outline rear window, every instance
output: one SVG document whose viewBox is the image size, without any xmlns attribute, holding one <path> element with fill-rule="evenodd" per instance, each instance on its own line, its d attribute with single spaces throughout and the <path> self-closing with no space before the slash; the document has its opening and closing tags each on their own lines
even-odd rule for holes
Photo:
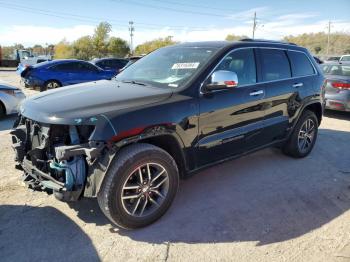
<svg viewBox="0 0 350 262">
<path fill-rule="evenodd" d="M 261 50 L 262 74 L 263 81 L 270 81 L 282 79 L 286 79 L 291 77 L 291 72 L 289 62 L 286 54 L 285 51 L 281 50 L 267 49 L 259 49 Z"/>
<path fill-rule="evenodd" d="M 333 75 L 345 76 L 349 76 L 350 78 L 350 65 L 330 65 L 324 64 L 326 65 L 321 65 L 321 68 L 324 74 Z"/>
<path fill-rule="evenodd" d="M 288 51 L 288 56 L 289 56 L 292 68 L 292 75 L 296 77 L 311 75 L 315 73 L 314 69 L 310 61 L 306 55 L 304 53 L 300 52 L 292 51 Z"/>
<path fill-rule="evenodd" d="M 350 54 L 349 56 L 345 56 L 341 57 L 340 61 L 344 61 L 342 62 L 346 61 L 350 61 Z"/>
</svg>

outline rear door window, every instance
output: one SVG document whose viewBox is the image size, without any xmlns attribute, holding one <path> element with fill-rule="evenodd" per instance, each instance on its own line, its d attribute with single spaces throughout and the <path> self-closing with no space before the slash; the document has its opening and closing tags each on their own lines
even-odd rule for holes
<svg viewBox="0 0 350 262">
<path fill-rule="evenodd" d="M 298 77 L 310 75 L 316 74 L 315 73 L 314 69 L 310 61 L 306 55 L 305 53 L 293 51 L 288 51 L 288 55 L 291 63 L 292 69 L 292 73 L 293 77 Z"/>
<path fill-rule="evenodd" d="M 290 65 L 286 54 L 285 51 L 276 49 L 260 49 L 260 55 L 262 67 L 262 80 L 265 81 L 270 81 L 277 80 L 286 79 L 291 77 L 291 74 Z"/>
<path fill-rule="evenodd" d="M 68 62 L 68 63 L 59 64 L 52 67 L 53 70 L 58 71 L 63 71 L 67 72 L 76 71 L 78 70 L 78 66 L 77 63 L 72 62 Z"/>
</svg>

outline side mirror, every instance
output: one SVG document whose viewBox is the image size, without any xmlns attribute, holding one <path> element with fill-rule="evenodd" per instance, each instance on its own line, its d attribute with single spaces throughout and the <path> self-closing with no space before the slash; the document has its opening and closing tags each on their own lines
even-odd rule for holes
<svg viewBox="0 0 350 262">
<path fill-rule="evenodd" d="M 206 90 L 219 90 L 230 89 L 238 86 L 238 78 L 236 73 L 231 71 L 223 70 L 218 70 L 213 73 L 210 78 L 209 81 L 205 86 Z"/>
</svg>

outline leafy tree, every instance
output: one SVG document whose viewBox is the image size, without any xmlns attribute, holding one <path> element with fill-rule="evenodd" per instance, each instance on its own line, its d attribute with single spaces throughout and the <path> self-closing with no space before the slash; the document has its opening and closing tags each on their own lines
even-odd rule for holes
<svg viewBox="0 0 350 262">
<path fill-rule="evenodd" d="M 142 44 L 137 46 L 135 49 L 135 53 L 139 55 L 143 54 L 147 54 L 157 49 L 162 47 L 176 44 L 177 42 L 172 40 L 172 37 L 168 36 L 170 37 L 163 38 L 159 38 L 154 40 L 148 41 Z"/>
<path fill-rule="evenodd" d="M 102 57 L 107 55 L 108 51 L 108 44 L 109 32 L 110 34 L 112 28 L 110 24 L 106 22 L 101 22 L 96 28 L 94 32 L 94 34 L 92 38 L 93 44 L 95 51 L 95 55 L 98 57 Z"/>
<path fill-rule="evenodd" d="M 241 39 L 248 38 L 250 38 L 244 35 L 241 36 L 232 34 L 228 34 L 225 39 L 227 41 L 237 41 Z"/>
<path fill-rule="evenodd" d="M 55 52 L 55 58 L 58 59 L 71 58 L 73 54 L 72 46 L 64 39 L 61 41 L 56 45 L 55 46 L 54 50 Z"/>
<path fill-rule="evenodd" d="M 13 55 L 14 47 L 12 46 L 2 46 L 1 49 L 1 55 L 0 59 L 13 59 Z"/>
<path fill-rule="evenodd" d="M 283 41 L 291 42 L 305 47 L 319 55 L 327 55 L 327 47 L 328 35 L 322 31 L 318 33 L 310 33 L 306 34 L 306 33 L 300 35 L 294 36 L 290 36 L 284 37 Z M 347 50 L 350 51 L 350 33 L 330 33 L 329 55 L 340 55 L 345 54 Z"/>
<path fill-rule="evenodd" d="M 130 51 L 130 49 L 127 42 L 124 40 L 120 38 L 116 37 L 112 37 L 109 39 L 108 46 L 108 51 L 109 55 L 119 57 L 125 57 Z"/>
<path fill-rule="evenodd" d="M 15 43 L 13 47 L 15 49 L 24 49 L 24 46 L 21 44 Z"/>
<path fill-rule="evenodd" d="M 84 60 L 89 60 L 93 58 L 94 54 L 94 50 L 92 38 L 89 36 L 83 36 L 75 41 L 72 45 L 73 55 L 76 58 Z"/>
<path fill-rule="evenodd" d="M 45 50 L 41 45 L 37 44 L 35 45 L 30 49 L 32 49 L 32 53 L 35 55 L 41 55 L 45 54 Z"/>
</svg>

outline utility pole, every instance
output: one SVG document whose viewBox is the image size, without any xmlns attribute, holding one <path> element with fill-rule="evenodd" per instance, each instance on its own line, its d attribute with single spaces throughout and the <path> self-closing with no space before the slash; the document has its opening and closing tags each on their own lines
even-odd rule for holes
<svg viewBox="0 0 350 262">
<path fill-rule="evenodd" d="M 134 33 L 133 35 L 134 30 L 133 21 L 129 21 L 129 25 L 130 41 L 130 50 L 132 56 L 133 54 L 133 39 Z"/>
<path fill-rule="evenodd" d="M 255 38 L 255 33 L 257 25 L 256 14 L 256 12 L 254 12 L 253 28 L 252 40 L 253 39 Z"/>
<path fill-rule="evenodd" d="M 327 49 L 326 53 L 328 57 L 329 54 L 329 52 L 330 38 L 331 26 L 332 22 L 330 20 L 328 23 L 328 30 L 327 45 Z"/>
</svg>

